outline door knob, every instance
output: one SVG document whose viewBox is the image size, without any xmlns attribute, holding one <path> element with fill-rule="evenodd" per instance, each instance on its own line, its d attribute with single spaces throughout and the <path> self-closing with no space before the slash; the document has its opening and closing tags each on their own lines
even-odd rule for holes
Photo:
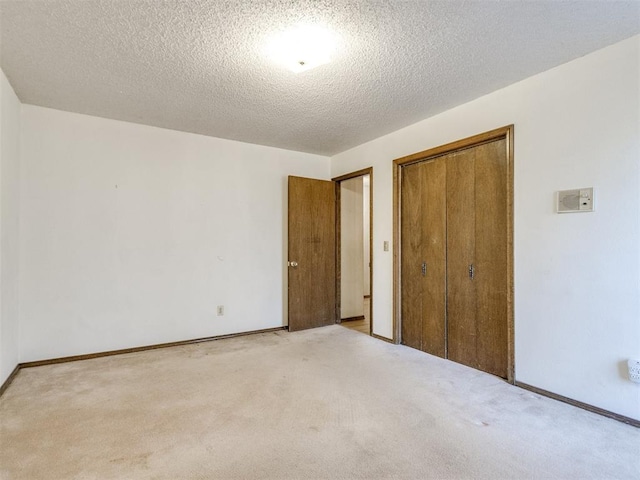
<svg viewBox="0 0 640 480">
<path fill-rule="evenodd" d="M 298 263 L 294 261 L 289 261 L 288 264 L 288 266 L 294 268 L 298 267 Z"/>
</svg>

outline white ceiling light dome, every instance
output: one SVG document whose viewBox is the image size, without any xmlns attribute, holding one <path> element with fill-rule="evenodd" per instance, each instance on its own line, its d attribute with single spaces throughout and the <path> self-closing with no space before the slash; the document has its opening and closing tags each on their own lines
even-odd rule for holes
<svg viewBox="0 0 640 480">
<path fill-rule="evenodd" d="M 296 73 L 302 72 L 330 62 L 337 46 L 337 38 L 335 34 L 326 28 L 318 25 L 299 24 L 294 27 L 273 36 L 267 46 L 267 53 L 273 61 Z"/>
</svg>

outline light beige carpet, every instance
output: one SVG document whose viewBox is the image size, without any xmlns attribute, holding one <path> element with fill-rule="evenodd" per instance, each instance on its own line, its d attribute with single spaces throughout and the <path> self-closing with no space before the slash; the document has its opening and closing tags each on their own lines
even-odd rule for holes
<svg viewBox="0 0 640 480">
<path fill-rule="evenodd" d="M 460 479 L 640 479 L 640 430 L 635 428 L 517 388 L 489 375 L 401 346 L 391 345 L 337 325 L 303 332 L 261 334 L 192 345 L 22 370 L 0 400 L 0 470 L 2 479 Z"/>
</svg>

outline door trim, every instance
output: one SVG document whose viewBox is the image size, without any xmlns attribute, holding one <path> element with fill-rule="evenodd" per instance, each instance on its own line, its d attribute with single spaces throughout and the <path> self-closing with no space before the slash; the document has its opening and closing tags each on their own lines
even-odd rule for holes
<svg viewBox="0 0 640 480">
<path fill-rule="evenodd" d="M 369 174 L 369 266 L 370 297 L 369 306 L 369 335 L 374 337 L 373 330 L 374 321 L 373 314 L 373 304 L 374 300 L 373 291 L 373 273 L 374 269 L 373 250 L 373 167 L 369 167 L 333 178 L 331 179 L 336 185 L 336 310 L 337 323 L 341 323 L 340 306 L 341 308 L 341 244 L 340 207 L 341 203 L 340 192 L 340 182 Z"/>
<path fill-rule="evenodd" d="M 401 342 L 401 281 L 401 270 L 400 265 L 401 243 L 400 221 L 402 168 L 413 163 L 432 160 L 438 157 L 500 139 L 505 139 L 507 160 L 507 291 L 507 321 L 508 355 L 507 382 L 514 384 L 515 380 L 514 321 L 514 272 L 513 263 L 514 215 L 513 206 L 514 186 L 513 147 L 514 125 L 509 125 L 443 145 L 393 160 L 393 342 L 397 344 Z"/>
</svg>

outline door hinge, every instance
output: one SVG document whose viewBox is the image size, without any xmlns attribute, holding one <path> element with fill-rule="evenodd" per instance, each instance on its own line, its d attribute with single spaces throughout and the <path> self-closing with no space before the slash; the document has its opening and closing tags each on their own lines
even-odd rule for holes
<svg viewBox="0 0 640 480">
<path fill-rule="evenodd" d="M 427 264 L 426 262 L 422 262 L 421 269 L 422 276 L 426 276 L 427 270 Z"/>
<path fill-rule="evenodd" d="M 475 273 L 475 268 L 473 264 L 470 264 L 469 267 L 468 274 L 469 272 L 469 277 L 470 279 L 474 279 Z"/>
</svg>

